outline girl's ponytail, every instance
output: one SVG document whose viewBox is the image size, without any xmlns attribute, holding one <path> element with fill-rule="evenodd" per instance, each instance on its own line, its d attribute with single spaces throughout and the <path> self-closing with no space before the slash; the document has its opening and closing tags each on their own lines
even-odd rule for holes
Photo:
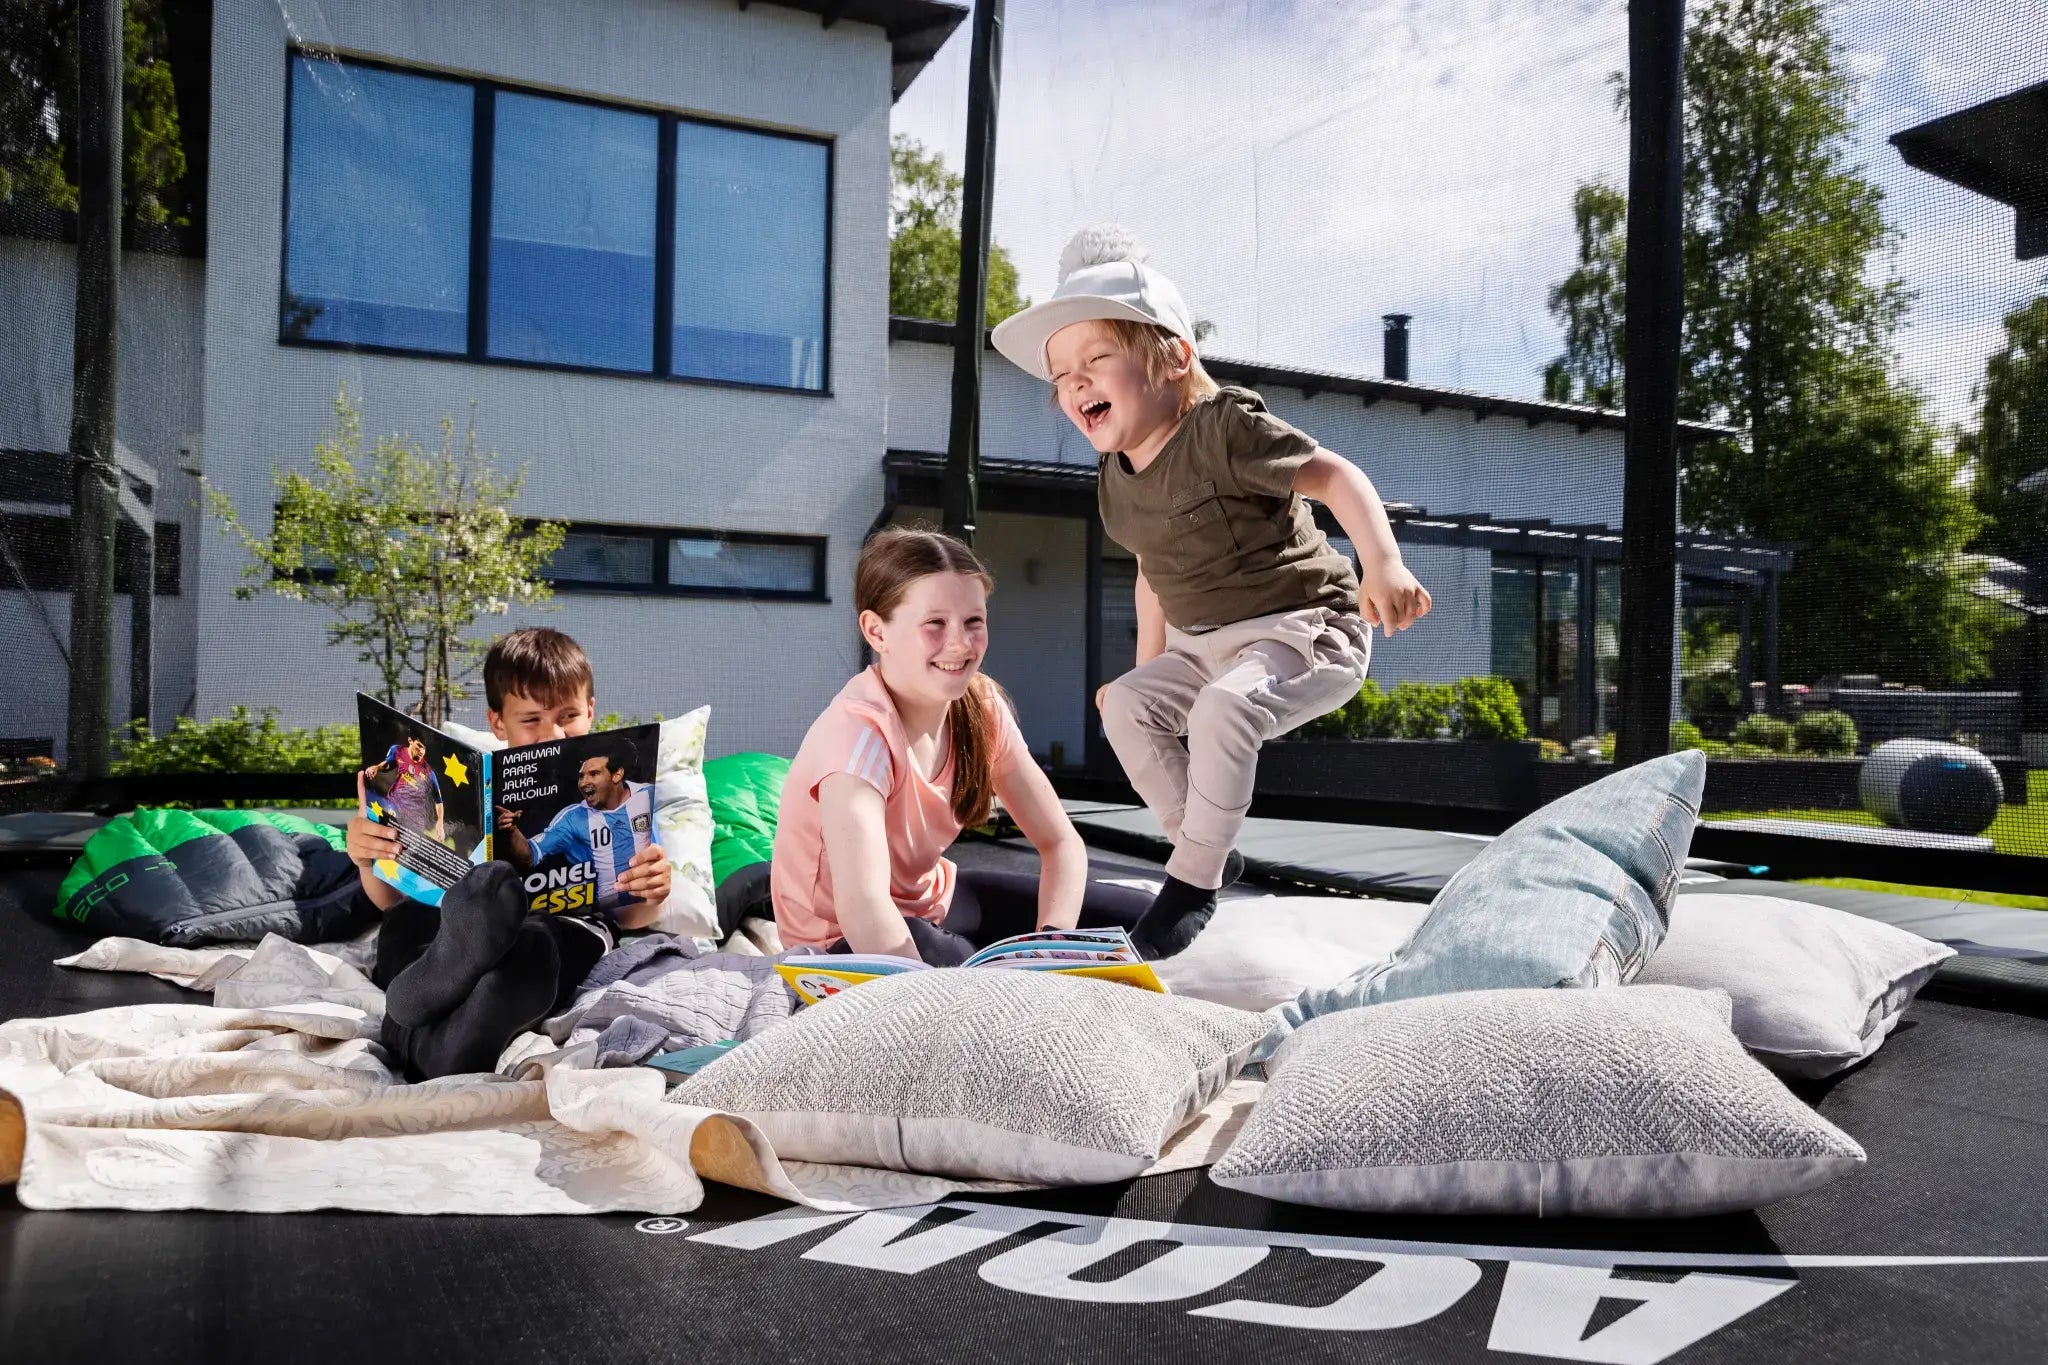
<svg viewBox="0 0 2048 1365">
<path fill-rule="evenodd" d="M 949 708 L 954 773 L 952 813 L 961 826 L 970 828 L 987 823 L 994 793 L 994 759 L 1001 735 L 1001 709 L 1005 704 L 999 686 L 984 675 L 976 675 L 965 694 Z"/>
</svg>

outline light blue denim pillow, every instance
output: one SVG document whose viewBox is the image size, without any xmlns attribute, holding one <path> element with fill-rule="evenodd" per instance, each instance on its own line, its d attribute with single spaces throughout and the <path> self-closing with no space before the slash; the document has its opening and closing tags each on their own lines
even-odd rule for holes
<svg viewBox="0 0 2048 1365">
<path fill-rule="evenodd" d="M 1636 976 L 1665 935 L 1678 880 L 1698 817 L 1705 774 L 1704 755 L 1694 749 L 1631 766 L 1549 804 L 1511 827 L 1448 881 L 1410 942 L 1388 960 L 1363 968 L 1332 987 L 1312 988 L 1275 1012 L 1279 1023 L 1258 1054 L 1268 1055 L 1289 1032 L 1319 1015 L 1391 1001 L 1460 991 L 1621 985 Z"/>
</svg>

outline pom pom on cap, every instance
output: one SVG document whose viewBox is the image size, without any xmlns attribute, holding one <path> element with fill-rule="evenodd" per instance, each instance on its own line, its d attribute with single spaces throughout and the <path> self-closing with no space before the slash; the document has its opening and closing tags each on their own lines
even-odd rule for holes
<svg viewBox="0 0 2048 1365">
<path fill-rule="evenodd" d="M 1150 254 L 1129 230 L 1114 224 L 1101 224 L 1081 229 L 1070 240 L 1062 251 L 1059 262 L 1059 281 L 1063 284 L 1077 270 L 1118 261 L 1145 262 Z"/>
</svg>

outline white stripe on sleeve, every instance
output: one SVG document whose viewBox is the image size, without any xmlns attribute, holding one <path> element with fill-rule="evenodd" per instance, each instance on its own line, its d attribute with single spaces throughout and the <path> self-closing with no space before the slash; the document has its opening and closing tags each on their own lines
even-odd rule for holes
<svg viewBox="0 0 2048 1365">
<path fill-rule="evenodd" d="M 844 771 L 863 779 L 886 797 L 893 783 L 893 765 L 886 741 L 875 727 L 869 726 L 862 730 Z"/>
</svg>

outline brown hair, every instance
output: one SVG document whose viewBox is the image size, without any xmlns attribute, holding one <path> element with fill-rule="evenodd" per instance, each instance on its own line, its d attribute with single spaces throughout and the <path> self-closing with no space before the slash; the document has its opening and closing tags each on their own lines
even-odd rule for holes
<svg viewBox="0 0 2048 1365">
<path fill-rule="evenodd" d="M 1169 369 L 1182 361 L 1181 338 L 1167 328 L 1129 319 L 1104 319 L 1118 347 L 1141 363 L 1150 381 L 1156 384 L 1165 382 Z M 1185 415 L 1197 402 L 1218 392 L 1219 386 L 1206 370 L 1190 344 L 1186 353 L 1189 368 L 1179 381 L 1181 414 Z"/>
<path fill-rule="evenodd" d="M 594 697 L 594 675 L 587 653 L 574 639 L 556 629 L 542 627 L 517 630 L 498 638 L 487 653 L 482 669 L 488 709 L 502 714 L 508 695 L 519 694 L 548 705 Z"/>
<path fill-rule="evenodd" d="M 954 538 L 925 526 L 887 528 L 871 536 L 863 546 L 855 569 L 854 596 L 856 612 L 873 612 L 885 620 L 896 610 L 914 581 L 938 573 L 956 573 L 978 578 L 987 592 L 995 590 L 993 576 L 968 546 Z M 949 713 L 954 771 L 952 813 L 964 828 L 980 825 L 988 820 L 994 788 L 994 752 L 999 734 L 1000 708 L 1006 704 L 1000 688 L 986 675 L 976 674 L 964 696 L 952 704 Z"/>
</svg>

